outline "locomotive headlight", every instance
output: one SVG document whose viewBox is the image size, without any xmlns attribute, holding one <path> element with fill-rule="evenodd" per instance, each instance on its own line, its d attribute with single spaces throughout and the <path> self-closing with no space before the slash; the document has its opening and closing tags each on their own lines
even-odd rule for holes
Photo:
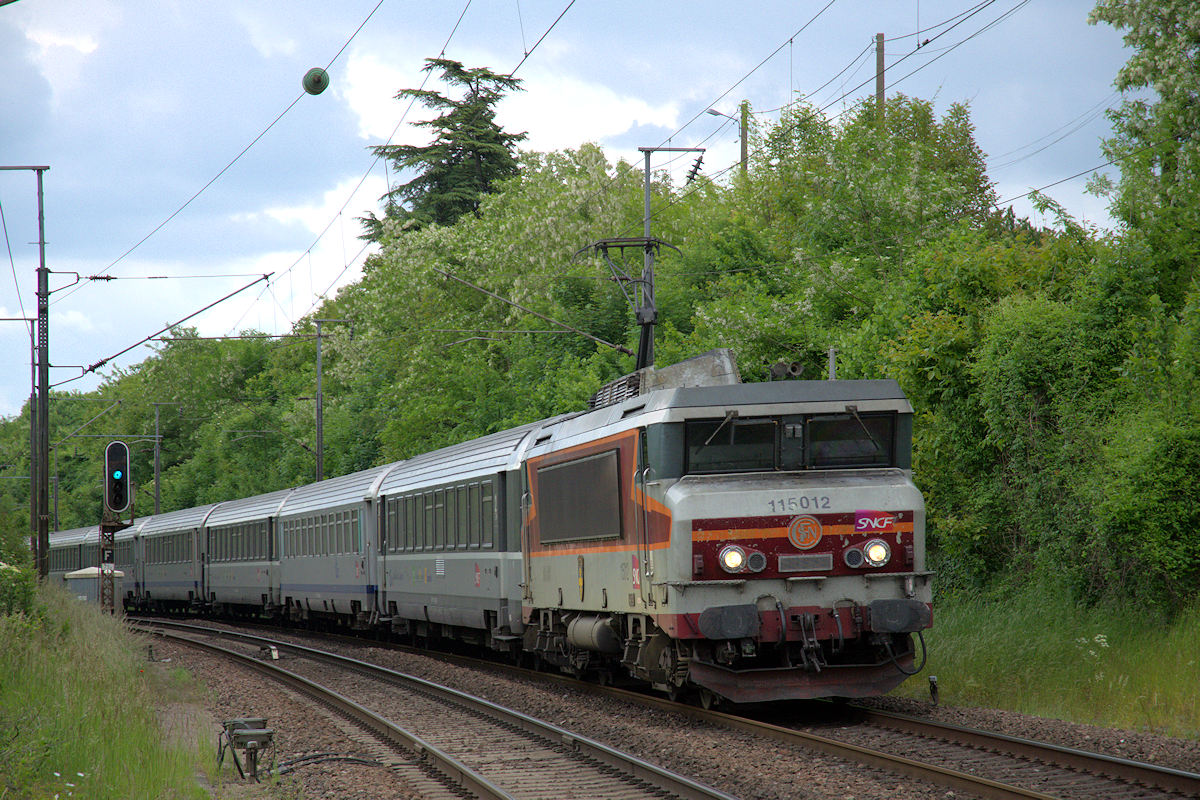
<svg viewBox="0 0 1200 800">
<path fill-rule="evenodd" d="M 745 551 L 741 547 L 734 545 L 727 545 L 719 552 L 719 563 L 727 572 L 734 573 L 742 571 L 745 567 L 746 557 Z"/>
<path fill-rule="evenodd" d="M 891 553 L 890 547 L 882 540 L 876 539 L 867 542 L 863 548 L 863 552 L 867 565 L 873 567 L 881 567 L 887 564 L 890 559 Z"/>
</svg>

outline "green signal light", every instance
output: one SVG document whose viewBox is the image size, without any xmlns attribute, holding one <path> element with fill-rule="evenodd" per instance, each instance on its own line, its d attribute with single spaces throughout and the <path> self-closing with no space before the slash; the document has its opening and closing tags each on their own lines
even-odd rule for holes
<svg viewBox="0 0 1200 800">
<path fill-rule="evenodd" d="M 114 470 L 112 477 L 117 480 L 119 480 L 122 478 L 123 474 L 122 470 Z"/>
</svg>

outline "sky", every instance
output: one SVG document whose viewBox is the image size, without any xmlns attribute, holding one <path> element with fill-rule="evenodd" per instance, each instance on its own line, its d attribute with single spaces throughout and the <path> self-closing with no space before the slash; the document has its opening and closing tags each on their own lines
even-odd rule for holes
<svg viewBox="0 0 1200 800">
<path fill-rule="evenodd" d="M 45 249 L 51 295 L 49 320 L 50 382 L 56 391 L 90 392 L 116 369 L 129 369 L 153 352 L 142 344 L 89 373 L 84 370 L 216 302 L 185 323 L 212 337 L 248 330 L 283 333 L 328 295 L 360 277 L 365 251 L 356 218 L 377 210 L 389 177 L 368 148 L 385 142 L 426 144 L 428 132 L 411 124 L 431 115 L 394 95 L 422 84 L 424 59 L 442 56 L 520 78 L 525 90 L 502 101 L 497 120 L 507 131 L 528 133 L 524 149 L 546 151 L 599 143 L 611 159 L 641 163 L 638 146 L 706 146 L 704 172 L 717 177 L 738 160 L 738 125 L 706 109 L 733 115 L 745 99 L 763 126 L 772 123 L 786 104 L 804 96 L 832 118 L 874 92 L 874 36 L 884 33 L 888 91 L 933 101 L 939 113 L 955 102 L 967 102 L 1001 205 L 1048 225 L 1020 195 L 1103 164 L 1100 142 L 1111 130 L 1103 110 L 1120 102 L 1112 81 L 1130 54 L 1115 29 L 1086 23 L 1092 0 L 817 0 L 671 3 L 582 0 L 252 0 L 18 0 L 0 6 L 0 166 L 49 166 L 43 174 Z M 0 416 L 18 415 L 30 392 L 30 332 L 23 318 L 35 317 L 39 235 L 36 172 L 0 169 L 0 318 Z M 1078 219 L 1111 228 L 1106 200 L 1085 193 L 1086 175 L 1045 190 Z M 311 67 L 327 68 L 331 86 L 319 96 L 303 93 L 300 80 Z M 654 160 L 681 184 L 691 160 Z"/>
</svg>

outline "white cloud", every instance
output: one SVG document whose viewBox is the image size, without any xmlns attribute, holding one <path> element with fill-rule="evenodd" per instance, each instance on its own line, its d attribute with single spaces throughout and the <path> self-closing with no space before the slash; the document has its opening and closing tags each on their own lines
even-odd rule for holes
<svg viewBox="0 0 1200 800">
<path fill-rule="evenodd" d="M 89 34 L 67 34 L 38 29 L 27 31 L 27 37 L 40 47 L 40 57 L 49 58 L 54 48 L 64 48 L 74 50 L 81 55 L 89 55 L 97 49 L 99 44 L 96 38 Z"/>
<path fill-rule="evenodd" d="M 601 142 L 643 125 L 673 128 L 678 124 L 680 109 L 676 102 L 653 105 L 633 96 L 618 93 L 608 86 L 569 75 L 540 72 L 528 75 L 524 85 L 525 91 L 512 94 L 501 103 L 497 120 L 508 131 L 529 131 L 529 137 L 521 146 L 535 150 L 554 150 L 577 146 L 588 141 Z"/>
<path fill-rule="evenodd" d="M 78 333 L 90 333 L 96 329 L 90 316 L 79 311 L 70 310 L 62 313 L 52 313 L 50 322 L 53 332 L 67 331 Z"/>
<path fill-rule="evenodd" d="M 361 47 L 351 51 L 346 63 L 344 77 L 332 76 L 332 82 L 339 96 L 343 97 L 358 120 L 358 134 L 363 139 L 379 143 L 386 142 L 392 134 L 408 105 L 394 98 L 400 89 L 413 85 L 413 75 L 419 75 L 423 60 L 417 57 L 388 58 L 377 52 Z M 401 128 L 398 141 L 414 143 L 426 140 L 428 136 L 418 128 Z M 411 122 L 423 118 L 424 111 L 418 103 L 406 121 Z"/>
<path fill-rule="evenodd" d="M 250 8 L 238 7 L 234 12 L 236 19 L 246 31 L 252 45 L 262 57 L 267 58 L 282 55 L 286 56 L 294 54 L 298 49 L 297 41 L 293 37 L 281 34 L 282 28 L 278 20 L 264 18 Z"/>
<path fill-rule="evenodd" d="M 54 6 L 53 12 L 38 14 L 36 22 L 24 21 L 17 15 L 17 23 L 28 40 L 38 46 L 34 58 L 38 68 L 51 86 L 56 97 L 76 88 L 85 80 L 85 66 L 101 47 L 104 34 L 119 26 L 124 18 L 121 9 L 111 2 L 80 0 L 49 0 L 48 5 Z"/>
<path fill-rule="evenodd" d="M 343 180 L 322 194 L 320 202 L 289 206 L 280 206 L 264 209 L 261 214 L 277 222 L 289 225 L 298 223 L 314 234 L 319 234 L 338 216 L 353 218 L 365 215 L 365 210 L 377 208 L 377 198 L 386 191 L 385 182 L 381 175 L 372 173 L 359 186 L 360 177 L 351 177 Z"/>
</svg>

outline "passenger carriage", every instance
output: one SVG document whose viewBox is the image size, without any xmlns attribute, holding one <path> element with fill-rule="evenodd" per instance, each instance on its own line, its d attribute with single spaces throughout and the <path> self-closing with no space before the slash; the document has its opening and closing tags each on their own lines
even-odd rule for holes
<svg viewBox="0 0 1200 800">
<path fill-rule="evenodd" d="M 141 592 L 140 601 L 147 607 L 157 610 L 185 611 L 203 606 L 205 602 L 205 585 L 206 541 L 201 534 L 209 514 L 217 504 L 208 505 L 147 517 L 137 530 L 142 561 Z"/>
<path fill-rule="evenodd" d="M 317 619 L 361 628 L 370 624 L 376 612 L 377 575 L 376 522 L 370 491 L 378 478 L 387 469 L 386 465 L 300 487 L 288 494 L 278 510 L 277 526 L 279 545 L 279 590 L 285 611 L 290 618 L 300 620 Z"/>
<path fill-rule="evenodd" d="M 287 489 L 244 499 L 223 502 L 214 507 L 205 520 L 205 535 L 207 559 L 205 574 L 205 595 L 215 613 L 250 614 L 273 616 L 282 610 L 280 582 L 278 535 L 278 514 L 284 502 L 295 490 Z"/>
<path fill-rule="evenodd" d="M 384 620 L 395 630 L 419 637 L 455 637 L 503 650 L 517 650 L 523 625 L 521 614 L 520 484 L 519 457 L 525 442 L 547 423 L 534 423 L 429 453 L 390 466 L 371 493 L 377 496 L 380 512 L 380 607 Z"/>
</svg>

